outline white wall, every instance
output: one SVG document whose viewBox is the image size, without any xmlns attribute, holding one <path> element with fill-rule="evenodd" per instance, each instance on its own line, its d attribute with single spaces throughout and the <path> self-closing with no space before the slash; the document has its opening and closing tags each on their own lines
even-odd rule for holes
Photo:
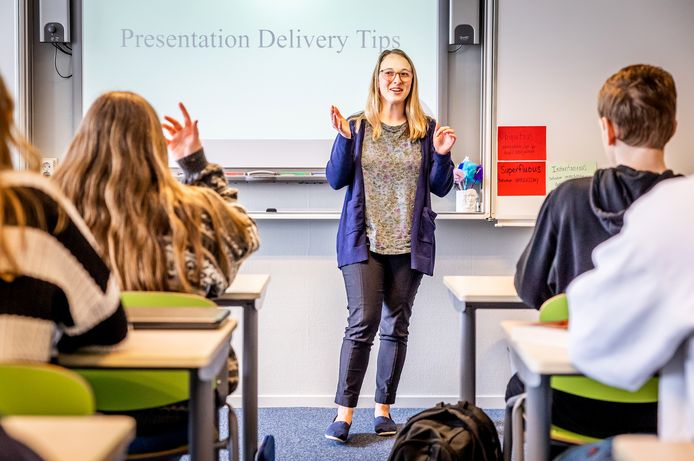
<svg viewBox="0 0 694 461">
<path fill-rule="evenodd" d="M 270 273 L 272 278 L 265 304 L 260 312 L 260 385 L 261 405 L 328 405 L 332 403 L 337 375 L 337 359 L 343 330 L 346 324 L 346 300 L 341 275 L 335 264 L 334 246 L 336 222 L 325 221 L 303 222 L 260 221 L 263 249 L 245 265 L 243 272 Z M 513 272 L 516 258 L 529 237 L 529 230 L 513 228 L 496 229 L 487 222 L 440 221 L 437 225 L 437 265 L 434 277 L 425 277 L 417 295 L 412 322 L 408 356 L 399 391 L 399 406 L 427 406 L 441 400 L 455 400 L 458 394 L 459 318 L 453 309 L 441 280 L 443 275 L 488 274 L 508 274 Z M 510 371 L 499 323 L 501 319 L 534 317 L 534 311 L 481 311 L 478 315 L 478 402 L 485 407 L 501 406 L 503 393 Z M 373 398 L 375 349 L 362 393 L 365 397 L 361 403 L 368 405 Z"/>
<path fill-rule="evenodd" d="M 0 43 L 6 44 L 0 48 L 0 75 L 4 81 L 10 92 L 15 93 L 15 65 L 16 37 L 15 4 L 14 0 L 0 0 Z"/>
<path fill-rule="evenodd" d="M 279 405 L 330 406 L 333 402 L 337 375 L 337 360 L 343 330 L 346 324 L 346 300 L 342 279 L 335 260 L 336 221 L 259 221 L 263 248 L 241 268 L 244 273 L 271 273 L 271 283 L 260 317 L 260 406 Z M 439 221 L 437 225 L 437 264 L 434 277 L 425 277 L 415 302 L 408 356 L 399 391 L 398 406 L 428 406 L 440 400 L 454 401 L 458 396 L 459 321 L 441 281 L 443 275 L 495 275 L 512 273 L 518 256 L 530 235 L 529 228 L 494 228 L 491 223 L 468 221 Z M 53 47 L 38 43 L 34 63 L 34 141 L 46 156 L 60 156 L 71 137 L 72 82 L 58 78 L 53 69 Z M 470 47 L 450 56 L 449 124 L 457 129 L 460 137 L 453 156 L 457 163 L 467 154 L 476 159 L 479 151 L 479 47 Z M 501 407 L 506 382 L 511 373 L 498 321 L 508 318 L 533 318 L 534 311 L 482 311 L 478 314 L 477 381 L 478 403 L 485 407 Z M 327 185 L 254 185 L 241 188 L 240 199 L 252 209 L 268 196 L 276 196 L 285 201 L 320 203 L 320 208 L 328 206 L 339 209 L 344 191 L 331 191 Z M 369 405 L 373 398 L 375 350 L 363 389 L 363 405 Z M 452 196 L 443 200 L 442 208 L 453 208 Z M 239 352 L 241 331 L 233 340 Z"/>
</svg>

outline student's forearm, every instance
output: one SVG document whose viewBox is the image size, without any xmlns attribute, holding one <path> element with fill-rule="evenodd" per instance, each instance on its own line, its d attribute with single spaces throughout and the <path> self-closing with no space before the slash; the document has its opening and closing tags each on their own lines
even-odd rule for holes
<svg viewBox="0 0 694 461">
<path fill-rule="evenodd" d="M 222 167 L 216 164 L 212 164 L 207 161 L 203 149 L 200 150 L 178 161 L 179 166 L 181 167 L 184 173 L 184 184 L 205 187 L 212 189 L 227 201 L 236 201 L 238 196 L 238 190 L 229 186 L 224 175 Z"/>
<path fill-rule="evenodd" d="M 126 316 L 123 308 L 119 305 L 113 314 L 82 334 L 75 336 L 63 335 L 57 345 L 57 349 L 61 352 L 69 353 L 81 348 L 98 346 L 99 349 L 108 349 L 117 346 L 126 338 L 128 329 Z"/>
</svg>

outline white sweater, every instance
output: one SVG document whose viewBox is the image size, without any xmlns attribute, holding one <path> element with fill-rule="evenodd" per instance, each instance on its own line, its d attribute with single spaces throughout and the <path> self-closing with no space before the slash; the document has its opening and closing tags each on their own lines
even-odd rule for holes
<svg viewBox="0 0 694 461">
<path fill-rule="evenodd" d="M 570 356 L 576 367 L 588 376 L 610 385 L 631 390 L 637 389 L 650 377 L 660 372 L 659 397 L 659 435 L 665 440 L 694 440 L 694 298 L 694 176 L 664 182 L 634 204 L 627 212 L 622 232 L 595 249 L 593 257 L 596 268 L 576 279 L 567 290 L 570 312 Z"/>
</svg>

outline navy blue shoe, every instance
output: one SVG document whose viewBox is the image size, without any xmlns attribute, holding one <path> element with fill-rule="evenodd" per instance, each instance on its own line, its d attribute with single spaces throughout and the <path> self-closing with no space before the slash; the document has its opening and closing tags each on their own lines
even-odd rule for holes
<svg viewBox="0 0 694 461">
<path fill-rule="evenodd" d="M 324 436 L 328 439 L 336 441 L 341 443 L 345 443 L 348 438 L 351 425 L 343 421 L 335 421 L 326 429 Z"/>
<path fill-rule="evenodd" d="M 388 436 L 395 435 L 397 431 L 397 425 L 390 416 L 387 417 L 383 416 L 379 416 L 374 418 L 374 430 L 377 435 L 382 436 Z"/>
</svg>

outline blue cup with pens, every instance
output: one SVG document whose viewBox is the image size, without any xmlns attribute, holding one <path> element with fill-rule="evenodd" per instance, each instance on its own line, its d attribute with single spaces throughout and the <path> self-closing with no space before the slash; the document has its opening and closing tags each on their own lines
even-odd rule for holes
<svg viewBox="0 0 694 461">
<path fill-rule="evenodd" d="M 483 175 L 483 171 L 482 166 L 473 162 L 466 156 L 464 160 L 454 170 L 454 181 L 456 189 L 456 212 L 476 212 L 480 211 L 480 201 L 479 194 L 481 187 Z"/>
</svg>

